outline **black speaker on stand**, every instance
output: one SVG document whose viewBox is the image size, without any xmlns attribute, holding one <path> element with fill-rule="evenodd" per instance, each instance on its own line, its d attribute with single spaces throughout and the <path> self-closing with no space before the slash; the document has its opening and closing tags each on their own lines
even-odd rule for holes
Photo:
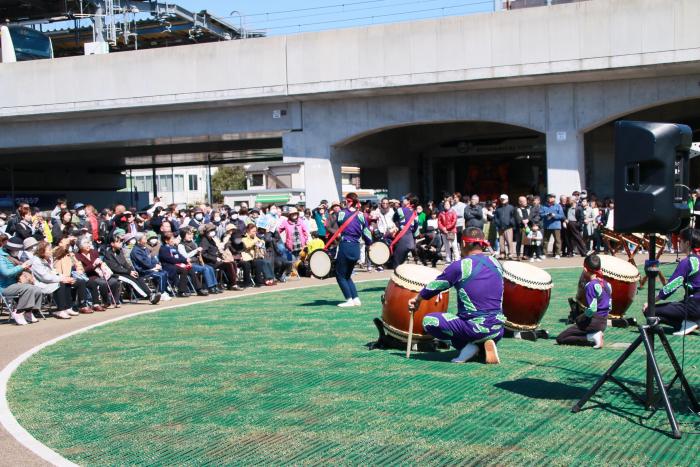
<svg viewBox="0 0 700 467">
<path fill-rule="evenodd" d="M 615 127 L 615 195 L 614 230 L 621 233 L 650 233 L 649 258 L 645 263 L 645 272 L 648 279 L 648 304 L 646 324 L 638 324 L 639 336 L 572 408 L 572 412 L 577 413 L 607 380 L 612 381 L 648 409 L 654 409 L 656 404 L 655 383 L 668 418 L 673 438 L 679 439 L 681 434 L 667 391 L 676 380 L 680 380 L 693 411 L 698 412 L 700 408 L 698 401 L 655 315 L 656 290 L 655 285 L 660 265 L 656 257 L 656 233 L 673 231 L 679 226 L 682 218 L 688 215 L 687 205 L 689 157 L 693 131 L 685 125 L 647 122 L 618 121 Z M 638 395 L 622 382 L 614 377 L 614 373 L 642 343 L 646 352 L 646 391 L 643 397 Z M 661 375 L 654 351 L 654 342 L 657 335 L 675 371 L 671 384 L 666 386 Z"/>
</svg>

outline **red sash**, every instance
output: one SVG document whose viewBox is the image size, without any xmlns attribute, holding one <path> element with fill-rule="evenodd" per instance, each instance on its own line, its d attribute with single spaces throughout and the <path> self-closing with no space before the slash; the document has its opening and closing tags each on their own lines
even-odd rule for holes
<svg viewBox="0 0 700 467">
<path fill-rule="evenodd" d="M 393 254 L 394 245 L 404 236 L 410 227 L 417 216 L 417 211 L 414 210 L 413 213 L 407 222 L 402 229 L 396 236 L 390 245 L 390 253 Z"/>
<path fill-rule="evenodd" d="M 335 240 L 348 226 L 352 220 L 358 215 L 360 211 L 356 210 L 339 228 L 325 244 L 323 250 L 327 250 L 328 248 Z"/>
</svg>

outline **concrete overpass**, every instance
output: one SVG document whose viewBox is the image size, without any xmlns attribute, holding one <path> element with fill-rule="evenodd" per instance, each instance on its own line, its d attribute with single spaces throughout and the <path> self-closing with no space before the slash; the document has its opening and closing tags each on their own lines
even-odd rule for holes
<svg viewBox="0 0 700 467">
<path fill-rule="evenodd" d="M 394 194 L 409 190 L 431 192 L 435 159 L 469 154 L 471 141 L 494 137 L 504 142 L 541 137 L 546 151 L 546 190 L 563 193 L 586 186 L 603 194 L 612 192 L 610 121 L 629 115 L 700 122 L 695 99 L 700 99 L 700 2 L 693 0 L 593 0 L 581 3 L 304 34 L 112 54 L 0 65 L 0 155 L 6 163 L 57 165 L 72 153 L 86 167 L 165 161 L 175 152 L 184 163 L 206 154 L 230 154 L 230 159 L 243 158 L 276 138 L 281 138 L 285 159 L 307 163 L 307 195 L 311 203 L 336 196 L 340 185 L 340 166 L 355 163 L 367 168 L 369 179 L 386 184 Z M 535 144 L 526 153 L 541 150 Z"/>
</svg>

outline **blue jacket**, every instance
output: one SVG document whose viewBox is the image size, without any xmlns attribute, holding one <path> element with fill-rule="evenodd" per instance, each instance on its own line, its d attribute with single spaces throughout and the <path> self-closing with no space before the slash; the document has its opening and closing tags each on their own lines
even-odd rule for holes
<svg viewBox="0 0 700 467">
<path fill-rule="evenodd" d="M 176 263 L 177 264 L 187 263 L 187 260 L 180 255 L 177 251 L 176 247 L 172 247 L 164 243 L 159 250 L 158 257 L 164 270 L 170 274 L 177 271 Z"/>
<path fill-rule="evenodd" d="M 561 230 L 562 226 L 561 221 L 565 220 L 565 216 L 563 211 L 561 205 L 555 202 L 553 205 L 542 205 L 540 211 L 544 229 L 548 229 Z"/>
<path fill-rule="evenodd" d="M 6 288 L 16 283 L 20 274 L 24 268 L 20 265 L 15 266 L 10 260 L 6 251 L 0 248 L 0 293 Z"/>
<path fill-rule="evenodd" d="M 139 274 L 144 274 L 155 267 L 159 262 L 157 258 L 150 256 L 150 253 L 148 249 L 138 244 L 132 249 L 130 256 L 131 261 L 134 268 Z"/>
</svg>

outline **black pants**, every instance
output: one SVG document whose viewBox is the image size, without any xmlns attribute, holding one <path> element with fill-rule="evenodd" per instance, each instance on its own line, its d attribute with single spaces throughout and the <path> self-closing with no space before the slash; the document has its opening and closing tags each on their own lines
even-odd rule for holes
<svg viewBox="0 0 700 467">
<path fill-rule="evenodd" d="M 147 284 L 143 278 L 139 277 L 134 278 L 130 275 L 125 275 L 116 277 L 121 277 L 120 282 L 128 284 L 136 294 L 138 296 L 141 298 L 149 298 L 152 292 Z"/>
<path fill-rule="evenodd" d="M 101 304 L 105 305 L 109 305 L 113 303 L 112 296 L 116 301 L 120 295 L 121 289 L 121 285 L 117 278 L 113 276 L 108 281 L 96 276 L 92 276 L 88 282 L 88 288 L 90 288 L 92 295 L 93 304 L 98 304 L 101 298 Z"/>
<path fill-rule="evenodd" d="M 218 271 L 220 270 L 224 272 L 224 278 L 226 285 L 230 288 L 237 284 L 237 272 L 235 263 L 231 262 L 219 262 L 215 264 L 208 264 Z"/>
<path fill-rule="evenodd" d="M 72 286 L 73 290 L 75 290 L 78 303 L 80 307 L 86 306 L 87 302 L 87 290 L 90 283 L 86 281 L 77 278 Z M 93 283 L 94 288 L 91 288 L 91 294 L 96 298 L 98 293 L 97 284 Z"/>
<path fill-rule="evenodd" d="M 607 317 L 601 317 L 595 316 L 590 318 L 583 315 L 576 320 L 576 323 L 564 331 L 556 338 L 556 342 L 561 345 L 593 346 L 595 344 L 587 339 L 588 334 L 606 330 L 607 323 Z"/>
<path fill-rule="evenodd" d="M 679 329 L 683 320 L 696 321 L 700 321 L 700 298 L 687 298 L 689 299 L 679 302 L 670 302 L 656 305 L 655 310 L 656 316 L 660 318 L 663 323 L 668 324 L 677 329 Z"/>
<path fill-rule="evenodd" d="M 583 256 L 585 256 L 587 252 L 585 245 L 583 241 L 580 229 L 579 222 L 569 221 L 567 225 L 567 232 L 566 236 L 568 244 L 568 254 L 572 255 L 575 254 L 576 250 Z"/>
<path fill-rule="evenodd" d="M 53 297 L 57 307 L 58 311 L 66 310 L 72 307 L 72 291 L 70 285 L 61 283 L 58 289 L 53 293 Z"/>
<path fill-rule="evenodd" d="M 243 270 L 244 282 L 244 286 L 248 287 L 249 286 L 253 285 L 252 273 L 253 269 L 253 261 L 241 261 L 240 264 Z"/>
<path fill-rule="evenodd" d="M 392 265 L 394 269 L 405 262 L 407 260 L 409 252 L 413 251 L 415 248 L 415 242 L 412 237 L 413 233 L 409 230 L 394 246 L 392 258 Z"/>
</svg>

